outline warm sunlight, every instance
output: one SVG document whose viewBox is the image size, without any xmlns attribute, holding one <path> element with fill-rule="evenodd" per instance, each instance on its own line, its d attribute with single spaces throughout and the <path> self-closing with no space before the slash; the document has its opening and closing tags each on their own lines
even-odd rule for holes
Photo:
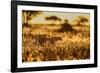
<svg viewBox="0 0 100 73">
<path fill-rule="evenodd" d="M 74 13 L 56 12 L 52 12 L 34 11 L 23 11 L 23 19 L 22 40 L 23 38 L 22 43 L 23 43 L 22 48 L 22 61 L 25 62 L 35 62 L 48 61 L 52 61 L 69 60 L 76 60 L 89 59 L 90 57 L 90 23 L 90 18 L 89 14 L 83 13 L 78 13 L 72 12 Z"/>
</svg>

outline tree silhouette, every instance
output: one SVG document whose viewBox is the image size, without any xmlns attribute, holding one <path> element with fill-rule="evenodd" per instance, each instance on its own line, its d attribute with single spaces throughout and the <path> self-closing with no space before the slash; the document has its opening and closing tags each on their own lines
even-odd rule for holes
<svg viewBox="0 0 100 73">
<path fill-rule="evenodd" d="M 54 22 L 57 21 L 61 21 L 61 19 L 59 17 L 55 16 L 51 16 L 49 17 L 45 17 L 46 20 L 49 20 Z"/>
<path fill-rule="evenodd" d="M 67 19 L 65 19 L 63 25 L 62 23 L 62 27 L 57 31 L 59 32 L 63 32 L 74 31 L 74 30 L 71 25 L 71 23 L 70 25 Z"/>
<path fill-rule="evenodd" d="M 27 26 L 29 26 L 28 21 L 29 23 L 29 19 L 30 20 L 40 14 L 41 14 L 41 11 L 31 11 L 23 10 L 22 12 L 23 20 L 23 24 Z"/>
<path fill-rule="evenodd" d="M 79 16 L 77 20 L 75 21 L 77 21 L 77 25 L 80 26 L 85 25 L 85 22 L 88 22 L 88 19 L 82 16 Z"/>
</svg>

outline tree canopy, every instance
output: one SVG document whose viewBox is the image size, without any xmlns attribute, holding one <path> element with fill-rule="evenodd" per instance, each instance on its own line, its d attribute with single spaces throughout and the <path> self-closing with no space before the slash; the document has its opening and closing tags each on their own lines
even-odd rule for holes
<svg viewBox="0 0 100 73">
<path fill-rule="evenodd" d="M 47 20 L 57 20 L 61 21 L 61 19 L 59 17 L 55 16 L 52 16 L 44 18 Z"/>
<path fill-rule="evenodd" d="M 85 25 L 85 22 L 88 22 L 88 19 L 86 17 L 80 16 L 79 16 L 77 20 L 75 21 L 77 21 L 77 25 L 82 26 L 80 25 Z"/>
</svg>

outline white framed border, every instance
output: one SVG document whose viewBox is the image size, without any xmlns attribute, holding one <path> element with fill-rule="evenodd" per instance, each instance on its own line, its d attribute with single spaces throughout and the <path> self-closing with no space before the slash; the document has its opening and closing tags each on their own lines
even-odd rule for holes
<svg viewBox="0 0 100 73">
<path fill-rule="evenodd" d="M 18 5 L 17 10 L 17 20 L 18 18 L 17 24 L 18 28 L 17 26 L 17 40 L 18 38 L 17 42 L 18 40 L 17 45 L 18 45 L 17 56 L 18 54 L 17 61 L 17 67 L 20 68 L 35 67 L 51 66 L 55 66 L 66 65 L 74 65 L 89 64 L 94 64 L 94 10 L 90 9 L 85 9 L 71 8 L 65 8 L 51 7 L 37 6 L 28 6 Z M 90 46 L 90 59 L 84 60 L 72 60 L 68 61 L 70 60 L 62 61 L 55 61 L 41 62 L 33 62 L 25 63 L 27 62 L 23 63 L 22 62 L 22 10 L 30 10 L 45 11 L 53 11 L 68 12 L 75 12 L 86 13 L 90 13 L 90 43 L 91 41 Z"/>
</svg>

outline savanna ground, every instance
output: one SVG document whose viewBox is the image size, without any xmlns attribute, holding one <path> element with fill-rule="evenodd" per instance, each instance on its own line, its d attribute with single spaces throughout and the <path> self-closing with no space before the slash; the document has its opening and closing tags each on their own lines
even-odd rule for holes
<svg viewBox="0 0 100 73">
<path fill-rule="evenodd" d="M 25 62 L 33 62 L 48 61 L 52 61 L 69 60 L 76 60 L 89 59 L 90 57 L 90 27 L 89 25 L 81 26 L 77 26 L 67 27 L 68 28 L 65 28 L 69 30 L 64 30 L 64 27 L 61 25 L 53 25 L 39 24 L 41 25 L 37 24 L 34 24 L 30 26 L 23 26 L 22 35 L 22 61 Z M 73 29 L 75 30 L 72 30 Z"/>
</svg>

